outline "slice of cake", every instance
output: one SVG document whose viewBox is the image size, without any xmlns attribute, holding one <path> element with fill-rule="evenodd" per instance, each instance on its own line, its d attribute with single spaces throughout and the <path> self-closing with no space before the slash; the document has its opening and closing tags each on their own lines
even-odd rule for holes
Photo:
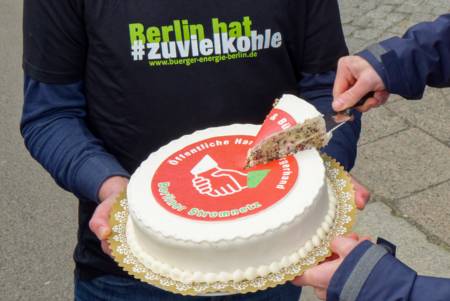
<svg viewBox="0 0 450 301">
<path fill-rule="evenodd" d="M 263 164 L 286 156 L 297 152 L 306 149 L 314 148 L 319 149 L 326 145 L 330 138 L 326 131 L 325 122 L 320 112 L 312 105 L 304 100 L 293 95 L 287 94 L 275 102 L 274 107 L 265 120 L 257 136 L 255 143 L 249 151 L 247 158 L 247 166 L 251 167 L 259 164 Z"/>
<path fill-rule="evenodd" d="M 199 131 L 174 141 L 149 156 L 132 176 L 127 191 L 129 214 L 127 226 L 127 241 L 135 257 L 155 274 L 184 284 L 214 285 L 218 291 L 229 284 L 274 275 L 304 258 L 324 239 L 334 222 L 336 202 L 327 182 L 323 160 L 316 149 L 306 151 L 248 169 L 243 168 L 248 150 L 253 144 L 259 127 L 254 125 L 233 125 Z"/>
</svg>

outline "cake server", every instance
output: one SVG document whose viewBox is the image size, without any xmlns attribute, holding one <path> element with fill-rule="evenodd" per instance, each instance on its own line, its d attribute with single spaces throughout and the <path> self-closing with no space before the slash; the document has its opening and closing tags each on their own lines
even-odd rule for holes
<svg viewBox="0 0 450 301">
<path fill-rule="evenodd" d="M 366 94 L 361 100 L 352 107 L 340 112 L 333 112 L 332 114 L 323 116 L 325 123 L 327 133 L 331 133 L 338 128 L 344 124 L 349 121 L 353 121 L 354 120 L 353 111 L 354 108 L 362 105 L 370 98 L 374 96 L 374 92 L 369 92 L 371 93 Z"/>
</svg>

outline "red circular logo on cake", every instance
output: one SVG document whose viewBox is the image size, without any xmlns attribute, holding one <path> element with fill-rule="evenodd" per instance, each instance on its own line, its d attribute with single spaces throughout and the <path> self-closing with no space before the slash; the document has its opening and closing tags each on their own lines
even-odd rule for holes
<svg viewBox="0 0 450 301">
<path fill-rule="evenodd" d="M 207 221 L 224 221 L 243 217 L 257 213 L 282 200 L 295 184 L 298 174 L 298 166 L 295 158 L 291 156 L 245 170 L 245 162 L 248 149 L 253 145 L 255 136 L 236 135 L 210 138 L 190 145 L 169 156 L 159 167 L 153 177 L 151 185 L 153 194 L 158 203 L 172 213 L 185 218 Z"/>
</svg>

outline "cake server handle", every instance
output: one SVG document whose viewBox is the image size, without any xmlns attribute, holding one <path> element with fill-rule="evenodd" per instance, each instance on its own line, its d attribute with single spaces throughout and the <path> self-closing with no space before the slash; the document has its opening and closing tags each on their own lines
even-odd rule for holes
<svg viewBox="0 0 450 301">
<path fill-rule="evenodd" d="M 370 98 L 374 97 L 375 92 L 369 92 L 364 96 L 353 106 L 347 109 L 342 111 L 337 112 L 336 111 L 334 115 L 342 114 L 349 115 L 353 115 L 353 114 L 352 110 L 357 107 L 364 105 L 366 101 Z"/>
</svg>

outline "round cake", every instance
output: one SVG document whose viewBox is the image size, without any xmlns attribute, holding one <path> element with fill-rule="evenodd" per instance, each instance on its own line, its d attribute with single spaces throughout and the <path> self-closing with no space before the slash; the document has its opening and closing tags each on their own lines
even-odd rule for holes
<svg viewBox="0 0 450 301">
<path fill-rule="evenodd" d="M 334 222 L 336 201 L 327 182 L 324 163 L 318 151 L 308 150 L 265 164 L 246 169 L 246 156 L 255 139 L 259 125 L 235 125 L 202 130 L 173 141 L 148 157 L 132 176 L 127 191 L 129 214 L 126 230 L 128 245 L 137 259 L 155 273 L 183 283 L 202 282 L 208 283 L 249 280 L 275 273 L 301 259 L 324 239 Z"/>
</svg>

